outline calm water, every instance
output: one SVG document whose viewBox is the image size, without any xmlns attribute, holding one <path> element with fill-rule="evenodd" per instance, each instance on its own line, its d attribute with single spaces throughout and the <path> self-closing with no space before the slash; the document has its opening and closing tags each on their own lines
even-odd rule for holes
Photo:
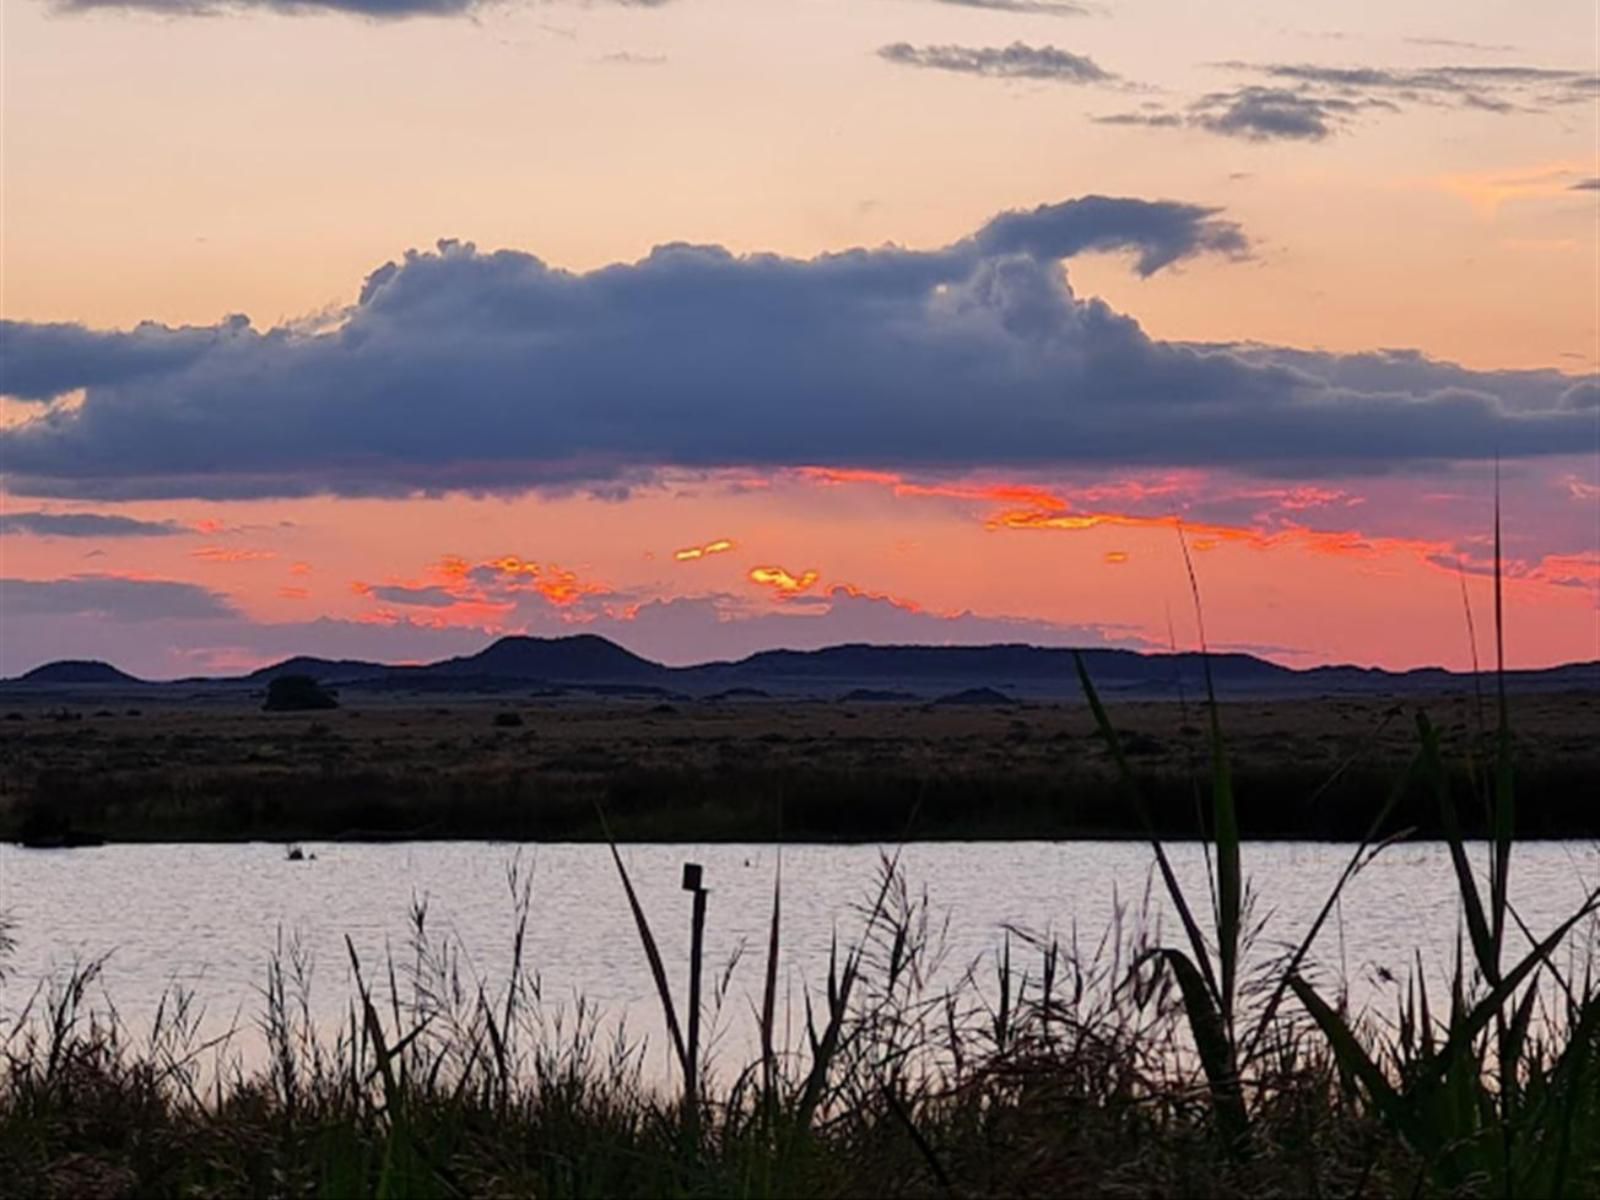
<svg viewBox="0 0 1600 1200">
<path fill-rule="evenodd" d="M 316 861 L 290 862 L 275 844 L 113 846 L 73 851 L 32 851 L 0 846 L 0 908 L 12 916 L 17 941 L 0 1009 L 13 1014 L 39 980 L 79 959 L 108 953 L 105 990 L 136 1033 L 145 1027 L 161 993 L 176 982 L 199 993 L 214 1029 L 240 1013 L 247 1025 L 261 1009 L 259 989 L 280 931 L 299 936 L 314 960 L 312 1006 L 332 1025 L 344 1016 L 349 980 L 344 934 L 376 965 L 388 945 L 404 960 L 412 901 L 427 899 L 430 928 L 458 939 L 475 971 L 498 982 L 509 960 L 514 911 L 506 875 L 513 862 L 533 876 L 533 903 L 527 950 L 549 997 L 570 999 L 581 992 L 640 1032 L 655 1029 L 654 993 L 622 889 L 605 846 L 466 843 L 306 844 Z M 1071 935 L 1093 945 L 1120 901 L 1137 910 L 1150 877 L 1151 851 L 1136 843 L 915 843 L 901 853 L 911 888 L 926 891 L 936 925 L 947 918 L 947 978 L 997 947 L 1006 926 Z M 1457 937 L 1457 906 L 1448 855 L 1441 844 L 1412 844 L 1390 849 L 1354 881 L 1318 945 L 1320 962 L 1347 977 L 1358 998 L 1372 998 L 1379 967 L 1403 974 L 1420 948 L 1427 969 L 1447 972 Z M 742 943 L 748 951 L 732 976 L 730 1011 L 746 1011 L 745 996 L 758 997 L 777 847 L 725 845 L 634 845 L 623 852 L 679 987 L 683 979 L 689 901 L 678 885 L 684 860 L 703 863 L 709 895 L 707 968 L 723 965 Z M 783 976 L 794 986 L 823 979 L 831 937 L 854 938 L 864 922 L 856 907 L 871 898 L 881 852 L 870 846 L 790 846 L 783 849 Z M 1307 928 L 1349 854 L 1348 846 L 1276 843 L 1246 846 L 1245 860 L 1267 946 L 1294 939 Z M 1526 844 L 1515 852 L 1511 891 L 1524 920 L 1542 937 L 1600 882 L 1600 846 L 1592 842 Z M 1198 845 L 1171 849 L 1185 884 L 1204 891 L 1206 874 Z"/>
</svg>

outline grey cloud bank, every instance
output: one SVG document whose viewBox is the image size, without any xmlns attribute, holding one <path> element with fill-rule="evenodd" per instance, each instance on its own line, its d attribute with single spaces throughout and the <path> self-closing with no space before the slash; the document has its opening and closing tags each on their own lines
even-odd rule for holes
<svg viewBox="0 0 1600 1200">
<path fill-rule="evenodd" d="M 238 612 L 225 596 L 198 585 L 175 581 L 138 579 L 106 574 L 81 574 L 60 579 L 44 580 L 0 578 L 0 609 L 10 619 L 22 617 L 79 618 L 91 616 L 118 623 L 140 623 L 153 621 L 212 620 L 238 617 Z"/>
<path fill-rule="evenodd" d="M 151 537 L 172 536 L 190 532 L 183 525 L 170 521 L 149 521 L 113 514 L 83 513 L 56 513 L 40 511 L 0 512 L 0 534 L 22 534 L 44 537 L 97 538 Z"/>
<path fill-rule="evenodd" d="M 1256 141 L 1321 141 L 1351 125 L 1361 114 L 1375 111 L 1398 113 L 1415 106 L 1445 106 L 1504 114 L 1545 111 L 1600 98 L 1600 85 L 1592 71 L 1526 66 L 1445 66 L 1421 68 L 1350 67 L 1232 61 L 1215 65 L 1264 79 L 1203 95 L 1180 110 L 1153 107 L 1095 117 L 1097 123 L 1159 127 L 1190 126 L 1219 135 Z"/>
<path fill-rule="evenodd" d="M 883 46 L 878 52 L 881 59 L 901 65 L 1001 78 L 1045 80 L 1083 84 L 1105 82 L 1115 79 L 1090 58 L 1050 46 L 1033 47 L 1019 41 L 1004 47 L 970 47 L 955 45 L 916 46 L 901 42 Z"/>
<path fill-rule="evenodd" d="M 12 494 L 110 498 L 274 496 L 513 490 L 563 485 L 618 486 L 653 469 L 822 464 L 936 470 L 1084 465 L 1209 465 L 1291 473 L 1335 464 L 1373 472 L 1408 463 L 1576 453 L 1592 442 L 1594 380 L 1553 371 L 1477 372 L 1400 352 L 1342 356 L 1265 347 L 1163 343 L 1108 306 L 1073 294 L 1060 261 L 1086 251 L 1124 250 L 1145 275 L 1198 255 L 1245 255 L 1245 235 L 1210 207 L 1090 196 L 995 218 L 972 236 L 940 250 L 858 249 L 807 260 L 731 253 L 717 246 L 662 245 L 643 260 L 579 274 L 553 269 L 531 255 L 447 242 L 374 271 L 341 327 L 330 331 L 254 330 L 236 320 L 203 331 L 146 325 L 125 333 L 68 325 L 0 324 L 6 390 L 40 406 L 38 419 L 0 431 Z M 48 398 L 86 388 L 81 405 L 49 405 Z"/>
</svg>

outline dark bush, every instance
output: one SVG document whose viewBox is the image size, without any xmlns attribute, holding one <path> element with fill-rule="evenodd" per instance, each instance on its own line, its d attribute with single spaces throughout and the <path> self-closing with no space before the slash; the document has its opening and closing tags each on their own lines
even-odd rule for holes
<svg viewBox="0 0 1600 1200">
<path fill-rule="evenodd" d="M 503 712 L 493 715 L 493 725 L 497 727 L 521 727 L 525 722 L 519 713 L 513 712 Z"/>
<path fill-rule="evenodd" d="M 267 711 L 306 711 L 332 709 L 338 707 L 338 701 L 332 693 L 321 686 L 311 677 L 303 675 L 286 675 L 273 679 L 269 684 L 263 709 Z"/>
</svg>

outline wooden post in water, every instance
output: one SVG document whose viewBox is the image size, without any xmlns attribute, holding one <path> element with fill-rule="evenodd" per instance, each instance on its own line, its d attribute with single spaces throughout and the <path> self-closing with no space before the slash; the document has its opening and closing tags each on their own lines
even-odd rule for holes
<svg viewBox="0 0 1600 1200">
<path fill-rule="evenodd" d="M 684 863 L 681 887 L 693 894 L 691 928 L 686 1077 L 685 1083 L 686 1117 L 691 1122 L 697 1121 L 698 1109 L 699 1042 L 701 1012 L 701 988 L 704 926 L 706 914 L 706 889 L 702 886 L 703 870 L 698 863 Z"/>
</svg>

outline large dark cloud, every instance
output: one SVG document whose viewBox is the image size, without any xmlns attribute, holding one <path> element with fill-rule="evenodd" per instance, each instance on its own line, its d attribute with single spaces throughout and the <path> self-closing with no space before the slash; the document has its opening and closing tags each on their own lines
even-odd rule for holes
<svg viewBox="0 0 1600 1200">
<path fill-rule="evenodd" d="M 1004 47 L 972 47 L 953 45 L 914 46 L 905 42 L 884 45 L 877 53 L 887 61 L 902 65 L 994 77 L 1045 80 L 1084 84 L 1106 82 L 1115 78 L 1090 58 L 1047 45 L 1036 47 L 1018 41 Z"/>
<path fill-rule="evenodd" d="M 136 10 L 171 16 L 207 16 L 254 11 L 269 11 L 296 15 L 327 12 L 339 12 L 377 20 L 396 20 L 422 16 L 451 17 L 472 14 L 497 0 L 55 0 L 54 8 L 59 12 L 77 13 L 101 10 Z M 605 2 L 627 7 L 651 8 L 664 6 L 671 0 L 605 0 Z"/>
<path fill-rule="evenodd" d="M 43 537 L 106 538 L 170 536 L 190 532 L 183 525 L 172 521 L 148 521 L 119 515 L 81 512 L 59 513 L 36 511 L 0 513 L 0 534 L 24 534 Z"/>
<path fill-rule="evenodd" d="M 575 275 L 528 256 L 449 243 L 374 271 L 341 327 L 327 332 L 232 330 L 162 372 L 128 356 L 126 342 L 153 334 L 70 330 L 24 324 L 0 327 L 0 352 L 39 397 L 88 387 L 81 404 L 49 406 L 42 418 L 0 431 L 0 453 L 14 494 L 96 497 L 387 494 L 620 482 L 655 468 L 818 463 L 934 470 L 1111 464 L 1229 465 L 1253 471 L 1380 470 L 1404 463 L 1571 453 L 1592 443 L 1587 377 L 1541 372 L 1476 372 L 1398 352 L 1347 357 L 1262 347 L 1163 343 L 1102 302 L 1075 297 L 1058 260 L 1085 250 L 1128 249 L 1145 272 L 1200 253 L 1241 254 L 1244 236 L 1211 208 L 1093 197 L 997 218 L 971 237 L 941 250 L 864 249 L 800 260 L 683 245 L 662 246 L 640 261 Z"/>
<path fill-rule="evenodd" d="M 19 617 L 93 617 L 117 623 L 226 619 L 240 615 L 228 599 L 221 594 L 198 585 L 176 581 L 143 579 L 103 574 L 82 574 L 53 580 L 0 579 L 0 609 L 9 619 Z"/>
</svg>

